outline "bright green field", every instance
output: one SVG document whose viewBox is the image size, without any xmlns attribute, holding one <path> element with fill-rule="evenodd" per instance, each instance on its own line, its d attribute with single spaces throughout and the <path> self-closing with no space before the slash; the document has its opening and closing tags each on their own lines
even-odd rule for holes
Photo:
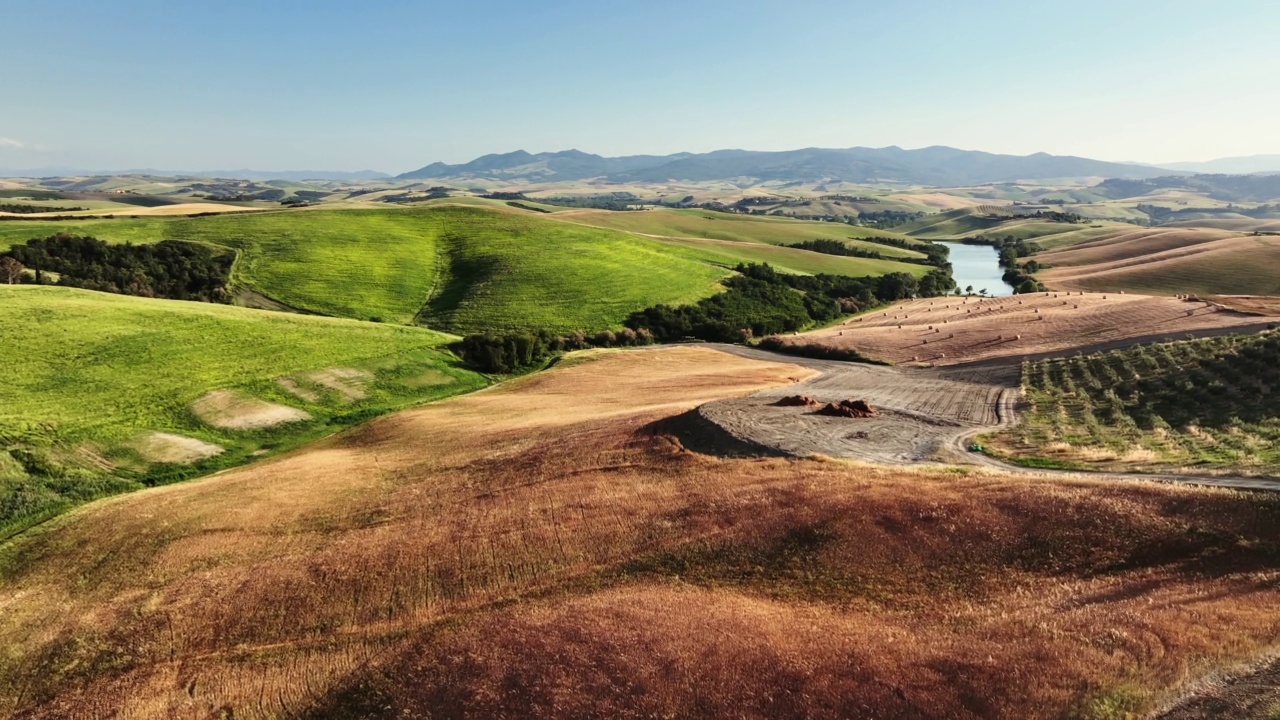
<svg viewBox="0 0 1280 720">
<path fill-rule="evenodd" d="M 6 525 L 44 516 L 89 498 L 244 461 L 260 451 L 285 448 L 353 424 L 371 415 L 484 386 L 485 379 L 456 365 L 452 356 L 439 348 L 452 338 L 426 329 L 263 311 L 209 304 L 137 298 L 56 287 L 0 286 L 0 364 L 8 373 L 0 389 L 0 538 Z M 307 411 L 313 419 L 268 430 L 220 430 L 202 422 L 188 408 L 209 391 L 222 389 Z M 222 446 L 227 451 L 193 469 L 151 464 L 137 449 L 139 438 L 152 431 L 172 433 Z M 316 382 L 311 374 L 333 368 L 349 368 L 370 373 L 360 400 Z M 292 394 L 276 382 L 282 377 L 296 382 L 311 399 Z M 35 471 L 7 450 L 29 453 L 44 470 Z"/>
<path fill-rule="evenodd" d="M 662 241 L 706 253 L 709 261 L 714 262 L 727 258 L 744 263 L 767 263 L 779 270 L 796 274 L 834 274 L 854 277 L 880 275 L 896 272 L 904 272 L 920 277 L 932 270 L 931 266 L 882 260 L 830 255 L 776 245 L 731 241 L 688 238 L 667 238 Z M 897 250 L 887 246 L 886 250 Z"/>
<path fill-rule="evenodd" d="M 543 328 L 558 331 L 591 330 L 618 325 L 630 313 L 658 303 L 685 304 L 714 294 L 737 260 L 722 254 L 701 252 L 623 233 L 545 220 L 539 217 L 454 208 L 433 211 L 439 217 L 448 217 L 448 225 L 440 229 L 443 281 L 420 318 L 425 324 L 461 333 L 477 329 Z"/>
<path fill-rule="evenodd" d="M 876 237 L 893 237 L 912 240 L 897 233 L 834 223 L 805 221 L 783 218 L 740 215 L 703 210 L 660 209 L 656 210 L 626 212 L 588 211 L 561 216 L 563 220 L 590 225 L 671 238 L 694 238 L 780 245 L 789 245 L 816 239 L 830 239 L 844 242 L 850 246 L 880 252 L 883 256 L 922 257 L 920 253 L 867 242 L 857 242 L 855 238 Z"/>
<path fill-rule="evenodd" d="M 695 301 L 718 291 L 717 283 L 739 262 L 771 262 L 791 272 L 869 275 L 900 271 L 923 274 L 924 266 L 831 256 L 752 243 L 667 242 L 608 229 L 551 220 L 541 215 L 455 206 L 411 208 L 279 211 L 204 217 L 91 219 L 60 222 L 0 221 L 0 247 L 61 231 L 92 235 L 108 241 L 142 243 L 174 238 L 239 249 L 233 280 L 285 304 L 326 315 L 406 324 L 416 321 L 457 333 L 504 329 L 595 330 L 619 325 L 630 313 L 658 303 L 677 304 Z M 731 216 L 716 213 L 720 225 L 770 229 L 774 241 L 814 239 L 814 228 L 839 234 L 858 229 L 831 224 L 772 219 L 738 222 Z M 888 246 L 866 245 L 881 252 L 911 254 Z M 683 213 L 612 213 L 619 216 L 681 214 Z"/>
</svg>

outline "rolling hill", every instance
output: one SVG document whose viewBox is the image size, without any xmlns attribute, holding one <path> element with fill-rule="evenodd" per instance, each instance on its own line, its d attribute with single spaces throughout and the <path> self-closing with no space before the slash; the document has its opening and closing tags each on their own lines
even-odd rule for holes
<svg viewBox="0 0 1280 720">
<path fill-rule="evenodd" d="M 1007 206 L 983 205 L 928 215 L 918 220 L 896 227 L 895 231 L 915 238 L 933 240 L 958 240 L 977 236 L 1000 237 L 1012 236 L 1027 240 L 1049 238 L 1059 234 L 1078 233 L 1091 228 L 1096 230 L 1098 226 L 1115 228 L 1115 224 L 1099 221 L 1086 224 L 1056 221 L 1052 217 L 1036 216 L 1035 211 L 1023 211 Z"/>
<path fill-rule="evenodd" d="M 0 537 L 81 501 L 231 465 L 348 427 L 378 413 L 484 386 L 485 380 L 461 367 L 440 347 L 454 338 L 424 329 L 246 309 L 213 304 L 137 298 L 60 287 L 0 285 L 0 337 L 24 339 L 0 344 L 0 363 L 8 373 L 0 392 Z"/>
<path fill-rule="evenodd" d="M 1276 501 L 1257 493 L 1083 480 L 1061 483 L 958 468 L 883 469 L 818 458 L 716 458 L 684 446 L 678 423 L 685 411 L 712 400 L 788 385 L 809 372 L 792 364 L 756 361 L 700 347 L 598 353 L 495 389 L 398 413 L 284 456 L 197 481 L 147 490 L 84 508 L 0 546 L 0 714 L 32 720 L 74 717 L 375 719 L 444 717 L 777 718 L 1110 718 L 1145 715 L 1207 666 L 1246 659 L 1276 643 Z"/>
<path fill-rule="evenodd" d="M 1052 288 L 1065 290 L 1124 291 L 1152 294 L 1280 295 L 1280 276 L 1274 270 L 1280 266 L 1280 236 L 1251 236 L 1224 230 L 1179 227 L 1122 230 L 1086 241 L 1036 254 L 1033 259 L 1049 268 L 1037 274 L 1037 278 Z"/>
<path fill-rule="evenodd" d="M 0 246 L 62 231 L 92 235 L 111 242 L 152 242 L 169 239 L 207 243 L 240 251 L 231 279 L 238 288 L 247 288 L 285 306 L 331 316 L 399 323 L 419 322 L 460 334 L 489 330 L 542 329 L 567 332 L 617 327 L 630 313 L 655 304 L 690 303 L 718 292 L 718 283 L 740 262 L 770 262 L 789 272 L 867 275 L 899 271 L 921 275 L 928 267 L 883 260 L 833 256 L 754 243 L 720 244 L 680 239 L 665 241 L 610 229 L 574 224 L 512 209 L 437 205 L 420 208 L 273 211 L 191 218 L 150 217 L 56 221 L 0 221 Z M 747 226 L 768 229 L 775 240 L 788 237 L 781 220 Z M 811 239 L 813 224 L 795 223 L 794 238 Z M 845 226 L 829 226 L 853 234 Z"/>
</svg>

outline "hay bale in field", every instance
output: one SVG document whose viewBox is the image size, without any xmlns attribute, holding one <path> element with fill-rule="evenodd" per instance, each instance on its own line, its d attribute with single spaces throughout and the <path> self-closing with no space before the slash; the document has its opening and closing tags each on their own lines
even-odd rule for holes
<svg viewBox="0 0 1280 720">
<path fill-rule="evenodd" d="M 820 409 L 815 413 L 826 416 L 852 418 L 869 418 L 878 416 L 880 412 L 864 400 L 847 400 L 837 403 L 830 403 Z"/>
<path fill-rule="evenodd" d="M 801 395 L 785 396 L 772 404 L 776 406 L 787 407 L 818 407 L 822 404 L 812 397 Z"/>
</svg>

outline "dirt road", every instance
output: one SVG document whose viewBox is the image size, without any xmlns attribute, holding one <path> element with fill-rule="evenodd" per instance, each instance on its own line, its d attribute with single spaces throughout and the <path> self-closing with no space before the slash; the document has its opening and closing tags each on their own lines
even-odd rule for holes
<svg viewBox="0 0 1280 720">
<path fill-rule="evenodd" d="M 773 389 L 745 397 L 715 401 L 699 408 L 698 414 L 743 442 L 798 456 L 817 454 L 882 463 L 964 462 L 966 453 L 956 450 L 958 438 L 1011 422 L 1018 384 L 1018 367 L 1008 366 L 957 371 L 895 368 L 885 366 L 806 359 L 736 346 L 716 346 L 735 355 L 776 362 L 788 361 L 817 371 L 821 374 L 795 386 Z M 778 399 L 801 393 L 822 403 L 861 398 L 881 411 L 878 417 L 853 420 L 816 414 L 811 408 L 777 406 Z"/>
<path fill-rule="evenodd" d="M 890 464 L 944 463 L 979 466 L 1045 478 L 1137 480 L 1280 492 L 1280 480 L 1254 477 L 1124 473 L 1027 469 L 967 450 L 974 437 L 1016 421 L 1020 366 L 1006 362 L 979 363 L 956 367 L 930 368 L 896 367 L 810 359 L 731 345 L 713 345 L 716 349 L 743 357 L 772 362 L 788 362 L 814 370 L 820 374 L 795 385 L 708 403 L 695 410 L 700 419 L 720 428 L 742 444 L 794 456 L 821 455 Z M 803 394 L 823 403 L 862 399 L 881 410 L 878 417 L 855 419 L 817 415 L 812 408 L 777 406 L 779 398 Z"/>
</svg>

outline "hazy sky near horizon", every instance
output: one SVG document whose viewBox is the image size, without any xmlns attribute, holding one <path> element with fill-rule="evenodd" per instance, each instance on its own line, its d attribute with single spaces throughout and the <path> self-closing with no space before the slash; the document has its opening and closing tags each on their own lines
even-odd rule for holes
<svg viewBox="0 0 1280 720">
<path fill-rule="evenodd" d="M 1166 162 L 1280 152 L 1280 1 L 1109 0 L 961 1 L 717 0 L 626 2 L 351 2 L 118 0 L 108 3 L 56 0 L 0 0 L 0 63 L 10 80 L 0 107 L 0 168 L 357 170 L 407 171 L 433 161 L 462 162 L 490 152 L 578 149 L 609 155 L 743 148 L 762 150 L 820 147 L 941 145 L 1020 155 L 1040 151 L 1115 160 Z"/>
</svg>

